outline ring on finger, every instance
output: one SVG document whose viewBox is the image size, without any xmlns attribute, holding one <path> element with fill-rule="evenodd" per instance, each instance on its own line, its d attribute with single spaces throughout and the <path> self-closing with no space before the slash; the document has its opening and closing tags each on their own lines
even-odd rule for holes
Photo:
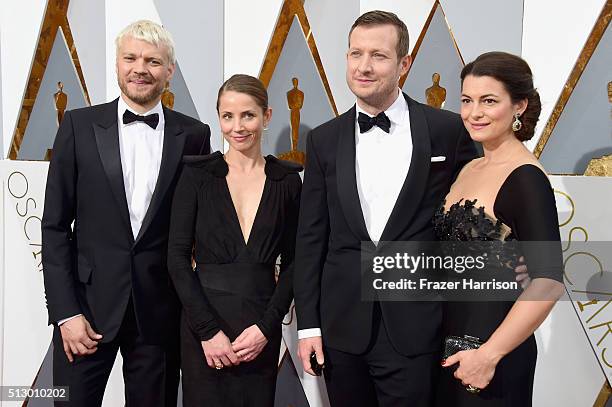
<svg viewBox="0 0 612 407">
<path fill-rule="evenodd" d="M 475 387 L 471 385 L 467 385 L 465 390 L 472 394 L 477 394 L 482 390 L 479 388 Z"/>
</svg>

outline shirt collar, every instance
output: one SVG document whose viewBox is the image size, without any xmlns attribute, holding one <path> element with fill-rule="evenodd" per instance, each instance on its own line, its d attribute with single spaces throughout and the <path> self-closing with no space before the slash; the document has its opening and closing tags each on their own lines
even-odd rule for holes
<svg viewBox="0 0 612 407">
<path fill-rule="evenodd" d="M 404 122 L 406 113 L 408 112 L 408 106 L 401 90 L 398 87 L 398 95 L 396 99 L 392 105 L 385 111 L 385 113 L 393 124 L 397 125 Z M 363 110 L 356 102 L 356 118 L 358 117 L 359 113 L 363 113 L 371 117 L 371 115 Z"/>
<path fill-rule="evenodd" d="M 135 111 L 124 101 L 123 96 L 120 96 L 118 102 L 118 119 L 121 126 L 123 127 L 127 126 L 123 124 L 123 115 L 126 109 L 135 114 L 145 116 L 151 114 L 157 113 L 159 116 L 159 121 L 157 126 L 155 130 L 162 129 L 165 123 L 163 110 L 161 100 L 150 110 L 142 114 Z"/>
</svg>

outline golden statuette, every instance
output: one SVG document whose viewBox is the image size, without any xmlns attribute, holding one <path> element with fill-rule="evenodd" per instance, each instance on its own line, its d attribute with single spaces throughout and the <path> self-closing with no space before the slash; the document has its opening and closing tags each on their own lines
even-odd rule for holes
<svg viewBox="0 0 612 407">
<path fill-rule="evenodd" d="M 446 89 L 440 86 L 440 74 L 436 72 L 432 75 L 432 80 L 433 84 L 431 87 L 427 88 L 425 92 L 426 96 L 427 104 L 438 109 L 443 107 L 446 97 Z"/>
<path fill-rule="evenodd" d="M 305 161 L 305 153 L 298 150 L 300 115 L 300 111 L 303 106 L 304 98 L 304 93 L 298 87 L 298 78 L 292 78 L 293 88 L 287 92 L 287 100 L 290 113 L 291 143 L 291 151 L 280 154 L 279 158 L 299 163 L 303 165 Z"/>
<path fill-rule="evenodd" d="M 586 176 L 605 176 L 609 177 L 612 176 L 612 154 L 596 158 L 594 158 L 590 161 L 584 174 Z"/>
<path fill-rule="evenodd" d="M 63 118 L 68 102 L 68 98 L 67 94 L 63 92 L 63 84 L 61 81 L 57 83 L 58 89 L 56 93 L 54 93 L 55 107 L 57 114 L 57 122 L 58 126 L 59 126 Z"/>
<path fill-rule="evenodd" d="M 175 98 L 174 94 L 170 91 L 170 84 L 171 83 L 167 82 L 163 92 L 161 98 L 162 105 L 169 109 L 173 110 Z"/>
<path fill-rule="evenodd" d="M 584 175 L 589 176 L 605 176 L 609 177 L 612 176 L 612 154 L 608 155 L 605 155 L 601 157 L 591 159 L 585 171 Z M 612 80 L 607 85 L 608 99 L 611 104 L 612 102 Z"/>
</svg>

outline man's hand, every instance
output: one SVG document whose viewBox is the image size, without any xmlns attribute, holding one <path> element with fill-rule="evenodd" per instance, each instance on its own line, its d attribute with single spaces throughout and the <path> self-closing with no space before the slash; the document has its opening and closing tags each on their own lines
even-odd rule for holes
<svg viewBox="0 0 612 407">
<path fill-rule="evenodd" d="M 89 355 L 95 353 L 97 349 L 98 341 L 102 340 L 102 335 L 95 332 L 87 320 L 83 315 L 81 315 L 63 323 L 59 328 L 62 339 L 64 351 L 70 363 L 74 361 L 73 355 L 82 356 Z"/>
<path fill-rule="evenodd" d="M 312 369 L 310 363 L 310 356 L 314 351 L 316 354 L 316 358 L 319 365 L 324 366 L 323 344 L 321 336 L 316 336 L 302 339 L 299 339 L 298 344 L 298 355 L 302 362 L 303 367 L 304 371 L 311 375 L 316 376 L 315 372 Z"/>
<path fill-rule="evenodd" d="M 531 279 L 528 273 L 527 265 L 526 267 L 525 263 L 525 259 L 521 256 L 519 259 L 519 263 L 514 270 L 516 274 L 515 280 L 520 283 L 523 290 L 527 288 L 531 282 Z"/>
</svg>

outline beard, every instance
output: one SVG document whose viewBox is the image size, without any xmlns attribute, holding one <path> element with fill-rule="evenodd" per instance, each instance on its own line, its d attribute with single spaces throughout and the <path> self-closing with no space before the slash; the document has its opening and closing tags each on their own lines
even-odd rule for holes
<svg viewBox="0 0 612 407">
<path fill-rule="evenodd" d="M 118 78 L 118 83 L 119 87 L 123 94 L 136 104 L 141 105 L 146 105 L 154 101 L 161 96 L 165 88 L 165 84 L 160 81 L 156 81 L 154 78 L 150 77 L 143 77 L 139 78 L 154 84 L 154 86 L 149 90 L 145 92 L 135 92 L 130 90 L 128 86 L 128 80 L 122 78 Z"/>
<path fill-rule="evenodd" d="M 390 99 L 394 100 L 397 95 L 398 83 L 386 83 L 377 89 L 361 89 L 358 85 L 354 85 L 349 82 L 349 88 L 356 97 L 370 106 L 374 107 L 381 108 L 388 103 Z"/>
</svg>

